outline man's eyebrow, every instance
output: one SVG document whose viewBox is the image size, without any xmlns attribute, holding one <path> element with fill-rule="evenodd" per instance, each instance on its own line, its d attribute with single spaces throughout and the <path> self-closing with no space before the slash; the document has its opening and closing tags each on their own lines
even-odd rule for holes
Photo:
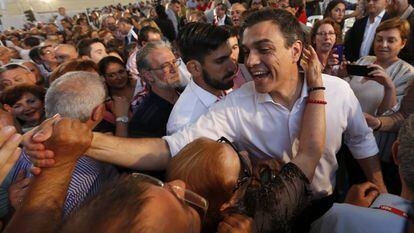
<svg viewBox="0 0 414 233">
<path fill-rule="evenodd" d="M 269 39 L 262 39 L 257 41 L 256 41 L 252 43 L 254 46 L 257 46 L 263 43 L 273 43 L 273 41 Z M 244 44 L 241 45 L 244 47 L 246 47 L 246 45 Z"/>
</svg>

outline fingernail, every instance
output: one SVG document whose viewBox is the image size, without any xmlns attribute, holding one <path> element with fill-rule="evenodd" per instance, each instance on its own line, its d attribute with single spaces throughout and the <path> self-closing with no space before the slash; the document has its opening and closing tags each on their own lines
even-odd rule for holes
<svg viewBox="0 0 414 233">
<path fill-rule="evenodd" d="M 60 114 L 58 113 L 56 114 L 51 118 L 55 118 L 60 117 Z"/>
<path fill-rule="evenodd" d="M 16 141 L 20 141 L 22 136 L 20 134 L 16 134 L 12 136 L 11 140 Z"/>
<path fill-rule="evenodd" d="M 7 133 L 13 132 L 15 128 L 12 126 L 7 126 L 3 128 L 4 132 Z"/>
</svg>

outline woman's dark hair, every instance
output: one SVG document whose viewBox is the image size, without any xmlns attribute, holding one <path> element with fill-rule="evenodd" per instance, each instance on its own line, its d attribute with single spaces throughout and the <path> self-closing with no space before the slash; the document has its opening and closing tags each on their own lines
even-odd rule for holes
<svg viewBox="0 0 414 233">
<path fill-rule="evenodd" d="M 42 62 L 41 58 L 40 57 L 40 46 L 36 46 L 32 48 L 29 52 L 29 57 L 37 64 L 41 64 Z"/>
<path fill-rule="evenodd" d="M 331 11 L 339 4 L 344 4 L 346 9 L 347 3 L 343 0 L 334 0 L 330 2 L 328 3 L 330 4 L 328 4 L 323 16 L 323 18 L 326 18 L 331 17 Z M 342 28 L 344 24 L 344 19 L 340 24 L 341 28 Z"/>
<path fill-rule="evenodd" d="M 230 32 L 223 27 L 202 23 L 189 23 L 180 30 L 178 41 L 178 47 L 183 60 L 186 62 L 193 59 L 203 63 L 205 57 L 211 52 L 215 50 L 225 43 L 230 37 Z"/>
<path fill-rule="evenodd" d="M 99 61 L 98 66 L 99 74 L 102 76 L 104 76 L 106 72 L 106 70 L 109 65 L 109 64 L 113 63 L 121 65 L 122 67 L 126 67 L 125 66 L 124 62 L 117 57 L 113 56 L 107 56 Z"/>
<path fill-rule="evenodd" d="M 163 19 L 168 19 L 168 16 L 165 11 L 165 7 L 162 5 L 157 5 L 155 8 L 155 10 L 158 16 L 158 18 Z"/>
<path fill-rule="evenodd" d="M 4 90 L 1 95 L 0 100 L 2 104 L 6 104 L 12 106 L 22 98 L 24 94 L 29 93 L 33 95 L 43 102 L 44 104 L 44 99 L 46 91 L 44 88 L 39 86 L 33 85 L 21 84 L 23 85 L 20 85 L 9 87 Z"/>
</svg>

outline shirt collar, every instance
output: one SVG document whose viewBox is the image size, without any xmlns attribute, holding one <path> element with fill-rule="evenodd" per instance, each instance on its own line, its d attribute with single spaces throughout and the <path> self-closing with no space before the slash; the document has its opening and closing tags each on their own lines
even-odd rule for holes
<svg viewBox="0 0 414 233">
<path fill-rule="evenodd" d="M 396 208 L 402 211 L 407 212 L 411 212 L 411 202 L 399 196 L 391 194 L 385 193 L 380 195 L 379 195 L 371 205 L 370 208 L 377 208 L 381 206 L 382 205 L 386 205 L 391 207 Z"/>
<path fill-rule="evenodd" d="M 376 16 L 376 20 L 378 18 L 381 20 L 383 17 L 386 11 L 384 10 L 382 11 L 381 11 L 379 15 Z"/>
<path fill-rule="evenodd" d="M 191 79 L 189 85 L 189 86 L 192 90 L 197 96 L 203 104 L 204 105 L 208 108 L 218 100 L 217 96 L 216 96 L 205 90 L 196 84 L 193 79 Z"/>
<path fill-rule="evenodd" d="M 257 100 L 258 103 L 261 104 L 259 103 L 271 102 L 277 104 L 272 98 L 269 93 L 262 93 L 256 92 Z M 301 94 L 298 100 L 303 101 L 303 99 L 307 97 L 308 96 L 308 92 L 307 89 L 308 89 L 307 85 L 306 78 L 304 78 L 302 87 Z M 301 78 L 300 76 L 299 78 Z"/>
</svg>

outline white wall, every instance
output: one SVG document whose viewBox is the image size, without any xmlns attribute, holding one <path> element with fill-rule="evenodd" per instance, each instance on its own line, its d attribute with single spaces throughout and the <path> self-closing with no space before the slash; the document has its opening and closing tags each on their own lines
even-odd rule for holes
<svg viewBox="0 0 414 233">
<path fill-rule="evenodd" d="M 135 0 L 0 0 L 0 13 L 2 16 L 1 18 L 4 28 L 8 28 L 11 26 L 17 27 L 21 27 L 25 22 L 25 17 L 23 11 L 32 9 L 34 12 L 37 20 L 42 21 L 47 21 L 53 14 L 57 14 L 57 9 L 60 7 L 65 7 L 69 15 L 79 12 L 86 11 L 86 8 L 90 8 L 101 7 L 109 5 L 115 5 L 119 3 L 123 5 L 127 5 L 129 3 L 133 3 L 138 2 Z"/>
</svg>

